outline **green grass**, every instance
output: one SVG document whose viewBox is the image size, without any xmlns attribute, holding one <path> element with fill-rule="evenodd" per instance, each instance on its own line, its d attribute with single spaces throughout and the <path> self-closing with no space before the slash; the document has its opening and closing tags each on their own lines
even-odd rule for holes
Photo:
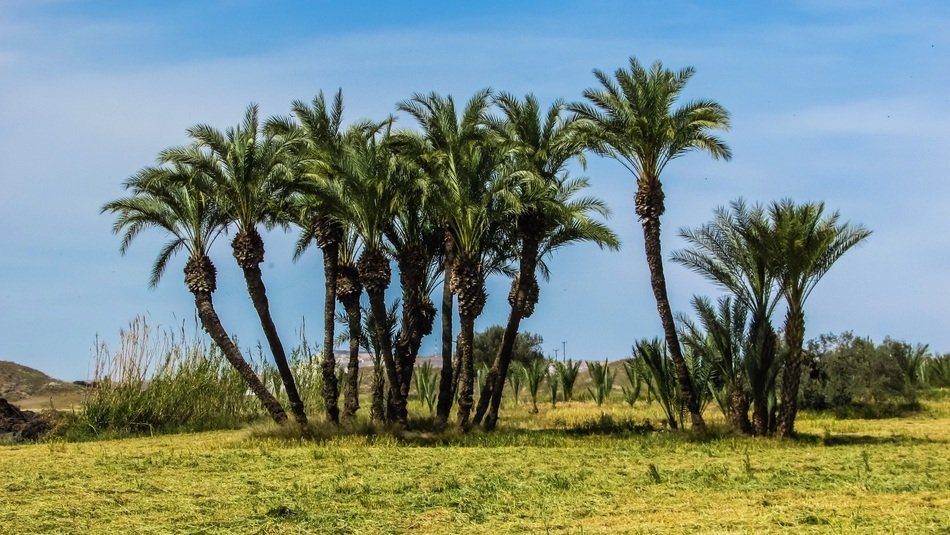
<svg viewBox="0 0 950 535">
<path fill-rule="evenodd" d="M 714 435 L 702 440 L 664 431 L 649 431 L 644 420 L 662 421 L 656 405 L 628 408 L 616 402 L 598 409 L 593 403 L 566 403 L 530 416 L 525 405 L 504 408 L 500 432 L 438 435 L 427 432 L 356 434 L 319 430 L 310 440 L 263 424 L 250 429 L 91 442 L 4 446 L 0 450 L 1 493 L 0 522 L 5 532 L 374 533 L 471 533 L 764 532 L 769 531 L 947 533 L 950 520 L 950 400 L 925 400 L 925 412 L 901 419 L 838 420 L 826 415 L 803 414 L 799 427 L 804 436 L 793 442 Z M 415 403 L 414 411 L 420 419 L 429 412 Z"/>
</svg>

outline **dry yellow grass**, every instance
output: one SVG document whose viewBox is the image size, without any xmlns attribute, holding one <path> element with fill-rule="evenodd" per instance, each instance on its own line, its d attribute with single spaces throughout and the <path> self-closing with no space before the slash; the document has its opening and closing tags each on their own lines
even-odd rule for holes
<svg viewBox="0 0 950 535">
<path fill-rule="evenodd" d="M 902 419 L 842 421 L 805 414 L 799 427 L 806 436 L 797 442 L 725 437 L 699 441 L 666 432 L 598 431 L 604 413 L 612 415 L 613 423 L 660 418 L 650 409 L 572 403 L 529 416 L 523 406 L 505 411 L 507 427 L 492 436 L 479 433 L 438 439 L 424 435 L 393 437 L 340 436 L 316 441 L 268 438 L 267 430 L 217 432 L 82 443 L 52 443 L 0 447 L 1 492 L 0 521 L 3 533 L 170 533 L 502 533 L 835 532 L 948 533 L 950 525 L 950 401 L 929 402 L 925 413 Z"/>
</svg>

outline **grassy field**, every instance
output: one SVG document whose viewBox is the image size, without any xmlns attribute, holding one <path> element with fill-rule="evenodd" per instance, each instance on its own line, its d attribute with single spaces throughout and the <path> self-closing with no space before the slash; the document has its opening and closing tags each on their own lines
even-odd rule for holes
<svg viewBox="0 0 950 535">
<path fill-rule="evenodd" d="M 722 437 L 699 440 L 662 431 L 642 431 L 643 420 L 661 421 L 650 406 L 632 409 L 616 404 L 602 410 L 590 403 L 571 403 L 530 416 L 522 405 L 502 413 L 506 428 L 492 435 L 475 432 L 468 435 L 334 436 L 304 440 L 282 437 L 267 425 L 247 430 L 77 443 L 52 442 L 34 445 L 0 446 L 0 524 L 4 533 L 170 533 L 536 533 L 769 532 L 843 532 L 950 533 L 950 400 L 926 402 L 926 411 L 908 418 L 879 420 L 841 420 L 805 414 L 800 422 L 801 438 L 795 441 Z"/>
</svg>

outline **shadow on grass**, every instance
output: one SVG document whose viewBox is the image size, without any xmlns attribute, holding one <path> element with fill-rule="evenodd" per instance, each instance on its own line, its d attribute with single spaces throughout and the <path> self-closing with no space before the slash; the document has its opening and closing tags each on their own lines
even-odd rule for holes
<svg viewBox="0 0 950 535">
<path fill-rule="evenodd" d="M 410 418 L 407 429 L 364 421 L 333 426 L 324 422 L 310 424 L 305 427 L 290 425 L 279 427 L 269 424 L 251 428 L 247 436 L 249 440 L 303 441 L 317 443 L 352 440 L 367 445 L 387 445 L 411 447 L 458 447 L 561 446 L 585 437 L 599 437 L 609 441 L 636 438 L 656 438 L 681 442 L 707 442 L 736 436 L 727 429 L 711 428 L 703 436 L 686 431 L 679 432 L 656 426 L 649 420 L 637 421 L 630 418 L 617 418 L 608 414 L 602 415 L 570 424 L 556 422 L 552 428 L 528 429 L 501 425 L 494 431 L 489 432 L 476 427 L 465 431 L 452 424 L 440 429 L 432 418 Z"/>
<path fill-rule="evenodd" d="M 901 435 L 881 436 L 850 434 L 833 435 L 828 432 L 822 435 L 814 434 L 799 434 L 794 437 L 794 442 L 806 444 L 820 444 L 826 446 L 883 445 L 909 445 L 942 444 L 948 443 L 948 440 L 916 437 Z"/>
</svg>

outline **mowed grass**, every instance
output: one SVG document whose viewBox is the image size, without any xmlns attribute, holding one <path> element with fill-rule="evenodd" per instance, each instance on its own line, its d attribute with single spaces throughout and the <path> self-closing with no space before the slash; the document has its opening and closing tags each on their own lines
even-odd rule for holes
<svg viewBox="0 0 950 535">
<path fill-rule="evenodd" d="M 524 404 L 506 409 L 500 432 L 436 435 L 424 432 L 368 436 L 324 433 L 320 439 L 289 438 L 267 426 L 246 430 L 76 443 L 0 446 L 0 530 L 4 533 L 502 533 L 839 532 L 950 533 L 950 400 L 925 402 L 926 411 L 904 419 L 842 420 L 805 414 L 799 424 L 803 437 L 793 442 L 720 436 L 700 440 L 664 431 L 643 431 L 644 420 L 662 421 L 656 407 L 629 408 L 616 403 L 601 409 L 590 403 L 574 402 L 530 416 Z"/>
</svg>

